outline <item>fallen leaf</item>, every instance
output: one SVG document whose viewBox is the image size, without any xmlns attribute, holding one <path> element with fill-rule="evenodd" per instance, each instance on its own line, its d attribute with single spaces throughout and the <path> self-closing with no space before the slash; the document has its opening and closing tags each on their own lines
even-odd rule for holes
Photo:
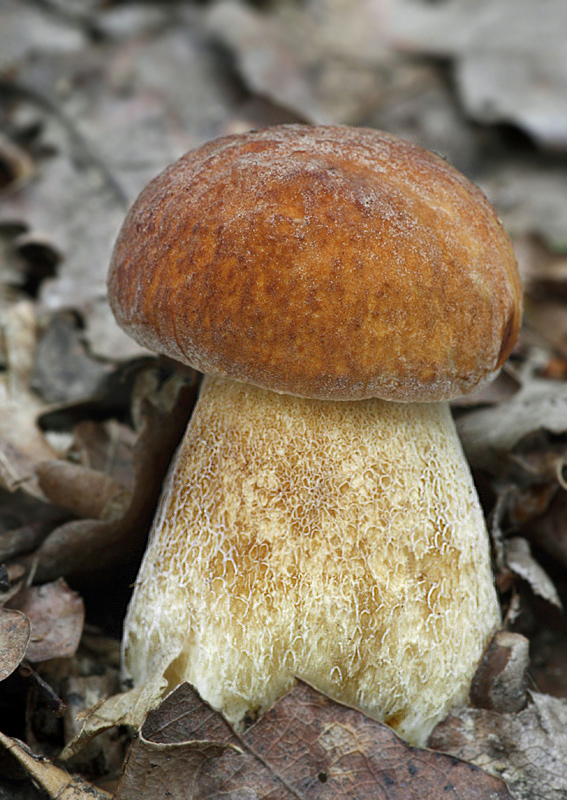
<svg viewBox="0 0 567 800">
<path fill-rule="evenodd" d="M 122 518 L 128 507 L 131 499 L 131 493 L 109 476 L 100 471 L 89 469 L 67 461 L 56 459 L 40 463 L 36 469 L 39 484 L 46 497 L 51 503 L 68 511 L 79 518 L 111 521 Z"/>
<path fill-rule="evenodd" d="M 392 133 L 442 155 L 454 166 L 466 174 L 476 174 L 480 161 L 479 138 L 470 120 L 463 115 L 461 110 L 455 103 L 453 91 L 447 80 L 445 70 L 435 62 L 401 57 L 399 51 L 391 55 L 392 63 L 387 75 L 378 106 L 365 121 L 364 125 Z M 383 21 L 382 28 L 386 29 L 388 24 Z"/>
<path fill-rule="evenodd" d="M 554 584 L 548 575 L 538 562 L 533 558 L 529 544 L 526 539 L 519 537 L 514 537 L 505 540 L 504 545 L 507 566 L 517 575 L 528 582 L 533 591 L 541 597 L 559 608 L 563 608 Z"/>
<path fill-rule="evenodd" d="M 493 775 L 504 779 L 515 800 L 564 800 L 567 789 L 567 700 L 554 698 L 544 694 L 530 693 L 530 704 L 518 713 L 505 714 L 465 707 L 454 710 L 447 719 L 438 725 L 429 739 L 428 746 L 473 763 Z"/>
<path fill-rule="evenodd" d="M 387 726 L 372 720 L 355 710 L 336 703 L 300 682 L 241 736 L 237 736 L 223 719 L 204 704 L 189 684 L 183 684 L 170 694 L 157 710 L 152 711 L 130 750 L 114 800 L 140 800 L 159 797 L 167 786 L 168 795 L 174 800 L 202 797 L 221 797 L 325 798 L 350 797 L 395 800 L 438 798 L 443 794 L 463 800 L 512 799 L 504 784 L 470 765 L 444 755 L 411 747 L 398 738 Z"/>
<path fill-rule="evenodd" d="M 514 447 L 509 456 L 512 464 L 519 466 L 524 474 L 538 486 L 551 485 L 567 488 L 565 476 L 567 469 L 567 443 L 562 435 L 552 438 L 544 431 L 540 430 L 526 436 Z"/>
<path fill-rule="evenodd" d="M 0 133 L 0 163 L 2 166 L 2 177 L 0 180 L 0 191 L 5 192 L 7 188 L 11 191 L 23 184 L 30 179 L 34 171 L 33 163 L 28 153 L 16 144 Z"/>
<path fill-rule="evenodd" d="M 0 566 L 0 595 L 2 595 L 9 591 L 11 584 L 10 579 L 6 565 L 2 563 Z"/>
<path fill-rule="evenodd" d="M 556 297 L 552 299 L 540 299 L 535 303 L 528 304 L 526 321 L 531 332 L 535 334 L 538 340 L 563 359 L 567 358 L 567 310 L 565 302 L 556 298 L 560 292 L 556 292 Z"/>
<path fill-rule="evenodd" d="M 467 457 L 473 468 L 486 469 L 494 475 L 500 474 L 507 469 L 509 454 L 518 444 L 525 437 L 539 431 L 548 431 L 554 434 L 567 434 L 567 383 L 535 379 L 525 383 L 521 390 L 508 401 L 497 405 L 468 413 L 457 420 L 457 427 Z"/>
<path fill-rule="evenodd" d="M 82 633 L 84 621 L 84 606 L 81 597 L 69 588 L 64 580 L 60 579 L 54 583 L 25 588 L 9 601 L 9 607 L 21 611 L 31 620 L 31 638 L 26 653 L 26 659 L 35 663 L 54 658 L 69 657 L 76 652 Z"/>
<path fill-rule="evenodd" d="M 24 554 L 28 553 L 35 549 L 54 527 L 62 522 L 66 516 L 64 512 L 21 490 L 10 492 L 0 489 L 0 562 L 7 561 Z"/>
<path fill-rule="evenodd" d="M 24 768 L 33 781 L 43 789 L 47 796 L 53 800 L 111 800 L 111 795 L 105 791 L 95 787 L 78 776 L 74 776 L 45 759 L 34 755 L 24 743 L 9 737 L 0 732 L 0 743 Z"/>
<path fill-rule="evenodd" d="M 565 254 L 567 246 L 567 236 L 565 228 L 565 220 L 567 212 L 567 170 L 561 161 L 553 165 L 542 164 L 536 161 L 526 163 L 526 158 L 519 161 L 510 156 L 494 167 L 477 176 L 477 182 L 486 194 L 489 200 L 498 210 L 507 229 L 515 241 L 528 235 L 536 235 L 552 253 Z"/>
<path fill-rule="evenodd" d="M 102 381 L 110 371 L 110 366 L 92 358 L 86 349 L 76 316 L 68 312 L 53 315 L 40 336 L 36 349 L 34 369 L 31 381 L 31 385 L 47 403 L 61 403 L 90 397 L 96 394 Z"/>
<path fill-rule="evenodd" d="M 100 734 L 116 726 L 128 726 L 136 730 L 142 726 L 147 715 L 147 709 L 158 705 L 167 688 L 166 680 L 161 677 L 154 681 L 148 681 L 141 685 L 130 690 L 109 697 L 98 702 L 79 716 L 80 730 L 61 752 L 60 756 L 61 760 L 69 760 L 75 757 Z"/>
<path fill-rule="evenodd" d="M 104 573 L 109 564 L 117 563 L 127 556 L 125 538 L 130 529 L 126 531 L 116 522 L 86 519 L 67 522 L 53 529 L 35 551 L 20 560 L 30 569 L 35 566 L 34 579 L 41 583 L 53 581 L 64 575 L 69 577 L 96 572 Z"/>
<path fill-rule="evenodd" d="M 453 408 L 465 408 L 493 406 L 500 403 L 509 401 L 521 388 L 521 384 L 518 378 L 513 374 L 506 370 L 506 365 L 504 368 L 493 381 L 479 389 L 461 397 L 456 398 L 450 402 Z"/>
<path fill-rule="evenodd" d="M 531 519 L 526 526 L 522 528 L 522 533 L 534 544 L 542 548 L 561 564 L 567 567 L 567 491 L 559 491 L 554 497 L 542 515 Z"/>
<path fill-rule="evenodd" d="M 24 658 L 31 636 L 31 622 L 21 611 L 0 608 L 0 681 L 5 679 L 17 668 Z"/>
<path fill-rule="evenodd" d="M 496 122 L 514 123 L 536 139 L 541 146 L 567 149 L 567 84 L 564 79 L 567 69 L 567 54 L 564 47 L 563 32 L 567 23 L 567 8 L 562 0 L 544 0 L 536 5 L 529 0 L 478 0 L 473 4 L 465 0 L 450 0 L 441 4 L 420 4 L 408 0 L 393 4 L 388 27 L 394 40 L 413 52 L 419 52 L 454 59 L 458 91 L 467 112 L 478 121 L 492 124 Z"/>
<path fill-rule="evenodd" d="M 0 606 L 4 606 L 9 600 L 23 588 L 25 579 L 27 572 L 24 566 L 17 563 L 13 563 L 8 566 L 4 564 L 0 564 Z"/>
<path fill-rule="evenodd" d="M 34 475 L 34 466 L 40 461 L 56 457 L 56 453 L 50 446 L 36 424 L 37 417 L 44 406 L 31 391 L 30 385 L 36 342 L 36 324 L 34 308 L 30 302 L 21 301 L 2 311 L 0 321 L 3 345 L 8 368 L 0 377 L 0 485 L 9 491 L 15 491 L 19 486 L 29 493 L 44 499 Z"/>
<path fill-rule="evenodd" d="M 514 249 L 521 268 L 525 292 L 528 296 L 528 313 L 531 317 L 531 311 L 538 306 L 542 300 L 561 299 L 565 300 L 567 296 L 567 253 L 555 253 L 537 233 L 526 233 L 521 235 L 516 234 L 514 238 Z M 558 193 L 561 186 L 557 185 Z M 549 174 L 544 170 L 543 175 Z"/>
<path fill-rule="evenodd" d="M 0 212 L 2 222 L 23 224 L 31 235 L 48 234 L 54 249 L 63 256 L 55 276 L 42 281 L 38 294 L 41 304 L 52 313 L 73 308 L 85 322 L 84 336 L 91 353 L 111 360 L 138 356 L 144 351 L 119 329 L 106 302 L 106 275 L 114 241 L 130 202 L 155 175 L 190 148 L 221 133 L 232 112 L 234 99 L 221 78 L 217 55 L 202 33 L 198 14 L 166 8 L 157 27 L 132 36 L 132 29 L 115 27 L 113 36 L 98 36 L 69 49 L 50 48 L 49 34 L 35 58 L 20 58 L 11 76 L 11 104 L 40 109 L 41 129 L 37 139 L 50 156 L 37 159 L 38 178 L 12 193 Z M 104 8 L 97 15 L 97 32 L 104 30 Z"/>
<path fill-rule="evenodd" d="M 89 675 L 83 676 L 69 675 L 65 683 L 62 699 L 68 707 L 64 717 L 64 742 L 69 742 L 76 738 L 82 726 L 81 718 L 84 711 L 100 702 L 104 698 L 119 690 L 119 674 L 117 670 L 110 672 L 107 669 L 103 675 Z M 94 770 L 103 775 L 110 773 L 119 774 L 124 756 L 124 734 L 114 727 L 94 739 L 76 756 L 69 762 L 71 767 L 91 776 Z"/>
<path fill-rule="evenodd" d="M 104 636 L 86 633 L 75 656 L 47 661 L 38 666 L 37 672 L 42 681 L 51 688 L 52 695 L 58 697 L 62 706 L 59 716 L 55 718 L 52 700 L 45 692 L 35 690 L 28 693 L 26 705 L 26 730 L 25 741 L 37 755 L 58 760 L 63 745 L 75 736 L 80 726 L 77 716 L 86 708 L 98 702 L 101 698 L 119 691 L 119 643 Z M 95 739 L 65 766 L 71 771 L 77 772 L 90 781 L 117 779 L 130 737 L 124 729 L 113 728 Z"/>
<path fill-rule="evenodd" d="M 120 690 L 120 643 L 101 634 L 85 632 L 76 655 L 66 658 L 59 658 L 43 662 L 37 666 L 37 674 L 44 684 L 51 688 L 51 698 L 44 690 L 29 692 L 26 704 L 26 730 L 25 741 L 37 755 L 58 759 L 65 743 L 75 737 L 81 725 L 78 717 L 83 710 L 99 702 L 103 698 Z M 80 752 L 78 756 L 66 765 L 72 771 L 77 771 L 84 777 L 90 780 L 109 777 L 109 773 L 117 779 L 130 737 L 124 729 L 114 728 L 99 736 Z M 59 716 L 55 719 L 53 697 L 59 698 Z"/>
<path fill-rule="evenodd" d="M 522 526 L 522 533 L 527 534 L 524 526 L 542 515 L 549 506 L 558 490 L 557 484 L 550 482 L 540 484 L 536 483 L 525 486 L 508 486 L 509 491 L 506 500 L 506 510 L 510 521 L 514 529 Z"/>
<path fill-rule="evenodd" d="M 473 706 L 503 713 L 520 712 L 528 703 L 527 688 L 527 672 L 529 665 L 529 640 L 518 633 L 502 630 L 496 633 L 486 649 L 472 681 L 470 692 L 470 702 Z"/>
<path fill-rule="evenodd" d="M 81 49 L 85 44 L 85 38 L 75 26 L 55 18 L 40 6 L 23 5 L 17 0 L 4 0 L 0 9 L 0 71 L 7 71 L 26 58 L 45 50 L 60 51 Z"/>
<path fill-rule="evenodd" d="M 73 442 L 69 451 L 69 457 L 85 468 L 98 471 L 113 479 L 120 485 L 131 491 L 134 485 L 133 454 L 136 443 L 137 434 L 131 427 L 114 419 L 107 420 L 100 423 L 87 419 L 73 426 Z"/>
<path fill-rule="evenodd" d="M 310 1 L 296 7 L 276 2 L 268 12 L 257 12 L 244 3 L 219 0 L 212 5 L 207 17 L 208 27 L 215 39 L 235 56 L 238 73 L 251 91 L 298 115 L 300 121 L 323 123 L 360 122 L 378 105 L 388 72 L 383 63 L 394 58 L 381 44 L 382 39 L 379 15 L 369 0 L 359 0 L 357 14 L 352 14 L 350 4 L 344 0 Z"/>
<path fill-rule="evenodd" d="M 68 577 L 103 572 L 109 566 L 134 560 L 143 550 L 146 534 L 152 521 L 170 459 L 184 431 L 196 397 L 197 386 L 196 373 L 192 373 L 192 378 L 173 376 L 162 385 L 158 381 L 156 369 L 152 367 L 139 375 L 138 386 L 147 381 L 147 391 L 134 390 L 132 415 L 138 422 L 138 439 L 135 449 L 133 470 L 136 475 L 132 492 L 123 490 L 113 479 L 102 474 L 92 476 L 90 470 L 65 462 L 50 462 L 38 468 L 41 483 L 54 501 L 64 503 L 76 513 L 87 513 L 104 517 L 72 520 L 54 529 L 41 544 L 24 562 L 35 567 L 35 581 L 48 582 L 64 575 Z M 84 496 L 92 477 L 93 497 Z"/>
</svg>

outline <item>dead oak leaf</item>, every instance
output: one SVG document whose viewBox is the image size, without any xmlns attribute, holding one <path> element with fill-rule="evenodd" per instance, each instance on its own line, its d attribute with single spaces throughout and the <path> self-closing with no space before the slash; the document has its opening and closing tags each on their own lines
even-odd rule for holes
<svg viewBox="0 0 567 800">
<path fill-rule="evenodd" d="M 55 453 L 46 440 L 35 422 L 43 406 L 30 390 L 30 382 L 37 340 L 35 310 L 31 302 L 22 301 L 0 311 L 0 331 L 1 347 L 8 366 L 0 381 L 0 486 L 13 493 L 20 486 L 28 493 L 44 499 L 34 475 L 34 467 L 38 462 L 55 457 Z"/>
<path fill-rule="evenodd" d="M 25 655 L 31 635 L 31 622 L 24 614 L 17 610 L 1 609 L 0 611 L 0 682 L 8 677 L 21 663 Z"/>
<path fill-rule="evenodd" d="M 40 586 L 26 587 L 9 601 L 9 606 L 24 613 L 31 622 L 31 638 L 25 654 L 27 660 L 36 663 L 54 658 L 64 658 L 72 656 L 78 648 L 83 628 L 85 611 L 82 598 L 68 586 L 62 578 L 55 582 Z"/>
<path fill-rule="evenodd" d="M 456 87 L 467 112 L 476 120 L 485 123 L 504 122 L 516 124 L 545 147 L 566 149 L 566 109 L 567 85 L 564 79 L 567 56 L 565 52 L 563 34 L 567 17 L 567 8 L 562 0 L 544 0 L 536 5 L 529 0 L 478 0 L 474 3 L 458 0 L 441 3 L 416 3 L 408 0 L 392 4 L 387 27 L 391 35 L 402 46 L 412 51 L 454 59 Z"/>
<path fill-rule="evenodd" d="M 100 471 L 87 468 L 77 464 L 59 459 L 42 462 L 37 466 L 36 472 L 41 489 L 52 504 L 64 509 L 81 519 L 107 520 L 111 521 L 122 518 L 127 509 L 131 499 L 130 492 L 111 477 Z"/>
<path fill-rule="evenodd" d="M 567 434 L 567 387 L 565 383 L 550 380 L 534 379 L 525 383 L 521 390 L 508 401 L 489 408 L 483 408 L 465 415 L 457 421 L 458 431 L 468 459 L 474 469 L 484 469 L 493 474 L 499 475 L 507 467 L 510 454 L 526 436 L 531 436 L 540 431 L 547 431 L 555 435 Z"/>
<path fill-rule="evenodd" d="M 266 98 L 307 122 L 334 123 L 358 122 L 379 105 L 387 74 L 397 57 L 386 49 L 382 34 L 382 27 L 377 22 L 371 0 L 360 0 L 356 14 L 352 14 L 350 5 L 342 0 L 327 0 L 323 3 L 308 2 L 295 8 L 286 3 L 274 3 L 269 12 L 255 12 L 247 3 L 219 0 L 211 4 L 206 17 L 206 23 L 212 37 L 233 55 L 236 69 L 244 83 L 253 93 Z"/>
<path fill-rule="evenodd" d="M 86 517 L 69 521 L 54 529 L 26 561 L 35 566 L 35 579 L 46 583 L 62 575 L 73 576 L 102 571 L 108 566 L 126 562 L 140 553 L 144 545 L 144 536 L 151 523 L 171 456 L 186 426 L 196 395 L 196 378 L 189 384 L 186 379 L 173 376 L 161 388 L 150 382 L 147 395 L 142 393 L 136 415 L 139 419 L 139 434 L 133 453 L 134 486 L 130 491 L 113 478 L 97 471 L 63 461 L 48 461 L 37 468 L 38 482 L 50 502 L 62 505 L 76 515 Z"/>
<path fill-rule="evenodd" d="M 545 694 L 531 693 L 529 705 L 519 713 L 503 714 L 481 709 L 463 708 L 456 709 L 433 732 L 429 740 L 429 746 L 474 763 L 493 775 L 504 778 L 516 800 L 563 800 L 567 795 L 567 700 L 555 698 Z"/>
<path fill-rule="evenodd" d="M 41 282 L 38 300 L 51 311 L 76 310 L 84 322 L 84 338 L 93 354 L 111 360 L 141 355 L 142 349 L 119 329 L 106 302 L 106 274 L 115 239 L 129 203 L 154 175 L 192 146 L 220 134 L 231 117 L 233 102 L 219 75 L 217 55 L 200 30 L 195 14 L 185 24 L 182 12 L 164 8 L 161 21 L 145 33 L 128 24 L 112 31 L 111 8 L 96 15 L 97 39 L 64 49 L 46 46 L 32 58 L 25 49 L 4 89 L 21 109 L 37 113 L 41 128 L 36 141 L 51 154 L 40 159 L 37 179 L 11 195 L 0 211 L 1 221 L 23 224 L 32 236 L 49 234 L 51 248 L 63 256 L 55 275 Z"/>
<path fill-rule="evenodd" d="M 38 786 L 45 792 L 47 797 L 57 800 L 110 800 L 111 795 L 105 791 L 97 788 L 90 784 L 80 777 L 71 775 L 64 770 L 44 758 L 34 755 L 25 744 L 0 733 L 0 745 L 6 749 L 19 763 Z"/>
<path fill-rule="evenodd" d="M 563 566 L 567 565 L 567 491 L 562 491 L 557 493 L 542 515 L 538 517 L 534 515 L 522 532 L 535 544 L 544 549 Z"/>
<path fill-rule="evenodd" d="M 170 694 L 157 710 L 150 713 L 131 749 L 114 800 L 141 800 L 163 796 L 165 791 L 172 800 L 206 797 L 306 798 L 330 798 L 351 797 L 383 800 L 425 800 L 443 795 L 464 800 L 512 800 L 502 781 L 491 777 L 476 767 L 446 755 L 411 747 L 396 736 L 390 728 L 367 717 L 358 711 L 336 703 L 301 681 L 241 736 L 236 735 L 222 717 L 210 709 L 187 683 Z"/>
<path fill-rule="evenodd" d="M 4 0 L 0 8 L 0 71 L 8 73 L 20 62 L 28 57 L 37 56 L 38 51 L 64 51 L 80 49 L 85 45 L 85 37 L 77 27 L 65 21 L 61 16 L 57 17 L 49 13 L 48 9 L 20 3 L 15 0 Z"/>
<path fill-rule="evenodd" d="M 557 607 L 561 609 L 562 604 L 555 585 L 543 568 L 532 556 L 529 542 L 520 536 L 507 539 L 504 543 L 505 553 L 507 566 L 517 575 L 528 583 L 535 593 Z"/>
</svg>

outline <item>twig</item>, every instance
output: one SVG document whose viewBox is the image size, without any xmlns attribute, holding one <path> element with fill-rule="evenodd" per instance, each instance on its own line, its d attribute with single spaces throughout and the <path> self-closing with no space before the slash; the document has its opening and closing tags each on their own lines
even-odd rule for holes
<svg viewBox="0 0 567 800">
<path fill-rule="evenodd" d="M 58 718 L 63 717 L 67 709 L 66 705 L 59 697 L 54 690 L 31 666 L 25 659 L 19 666 L 19 672 L 22 677 L 29 680 L 32 685 L 40 694 L 47 704 L 55 713 Z"/>
</svg>

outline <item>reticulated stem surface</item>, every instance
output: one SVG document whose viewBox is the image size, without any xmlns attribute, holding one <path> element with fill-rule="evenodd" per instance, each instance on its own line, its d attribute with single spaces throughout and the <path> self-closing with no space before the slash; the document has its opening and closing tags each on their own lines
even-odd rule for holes
<svg viewBox="0 0 567 800">
<path fill-rule="evenodd" d="M 390 723 L 403 737 L 420 744 L 452 705 L 466 700 L 469 684 L 487 641 L 500 621 L 490 566 L 488 541 L 478 499 L 446 404 L 400 404 L 375 400 L 352 402 L 317 401 L 280 395 L 221 378 L 207 379 L 165 489 L 126 623 L 124 649 L 125 670 L 139 684 L 163 673 L 172 687 L 183 679 L 192 682 L 204 698 L 236 725 L 266 708 L 300 676 L 329 695 Z"/>
</svg>

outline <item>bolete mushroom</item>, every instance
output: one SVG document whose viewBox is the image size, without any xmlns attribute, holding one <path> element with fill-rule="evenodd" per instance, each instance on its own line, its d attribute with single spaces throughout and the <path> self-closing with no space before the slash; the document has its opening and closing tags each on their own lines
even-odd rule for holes
<svg viewBox="0 0 567 800">
<path fill-rule="evenodd" d="M 465 701 L 473 673 L 500 618 L 483 515 L 446 401 L 480 386 L 496 374 L 511 350 L 520 322 L 521 288 L 510 242 L 483 194 L 443 159 L 394 136 L 363 128 L 290 125 L 224 137 L 189 152 L 146 187 L 129 213 L 117 241 L 109 279 L 109 298 L 118 322 L 137 342 L 206 373 L 199 399 L 167 481 L 125 624 L 123 651 L 124 671 L 137 684 L 159 679 L 165 691 L 186 679 L 234 725 L 240 726 L 273 703 L 299 676 L 333 697 L 388 723 L 409 741 L 421 744 L 452 705 Z"/>
</svg>

